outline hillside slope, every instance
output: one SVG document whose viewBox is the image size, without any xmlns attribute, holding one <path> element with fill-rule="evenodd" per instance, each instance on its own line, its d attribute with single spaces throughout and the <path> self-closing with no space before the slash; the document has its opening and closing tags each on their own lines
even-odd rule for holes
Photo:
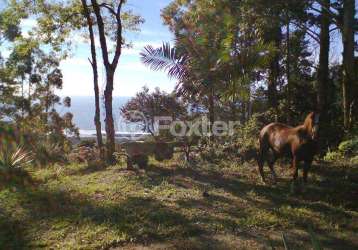
<svg viewBox="0 0 358 250">
<path fill-rule="evenodd" d="M 285 232 L 290 246 L 299 249 L 311 248 L 311 242 L 307 231 L 311 226 L 325 249 L 358 249 L 358 215 L 358 168 L 347 165 L 315 165 L 308 186 L 300 194 L 290 194 L 289 169 L 276 167 L 281 179 L 276 186 L 262 184 L 259 180 L 256 169 L 253 164 L 239 165 L 224 161 L 219 164 L 200 163 L 196 166 L 186 167 L 174 161 L 160 164 L 154 160 L 147 170 L 129 171 L 120 166 L 110 167 L 104 170 L 86 166 L 54 167 L 47 169 L 29 169 L 33 184 L 19 185 L 2 185 L 0 193 L 0 249 L 194 249 L 261 249 L 273 245 L 278 249 L 282 249 L 281 232 Z"/>
</svg>

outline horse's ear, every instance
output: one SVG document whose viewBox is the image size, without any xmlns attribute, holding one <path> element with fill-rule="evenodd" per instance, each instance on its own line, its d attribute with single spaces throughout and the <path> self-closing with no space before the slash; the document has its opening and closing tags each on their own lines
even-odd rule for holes
<svg viewBox="0 0 358 250">
<path fill-rule="evenodd" d="M 314 113 L 314 123 L 317 124 L 319 123 L 320 117 L 320 113 Z"/>
</svg>

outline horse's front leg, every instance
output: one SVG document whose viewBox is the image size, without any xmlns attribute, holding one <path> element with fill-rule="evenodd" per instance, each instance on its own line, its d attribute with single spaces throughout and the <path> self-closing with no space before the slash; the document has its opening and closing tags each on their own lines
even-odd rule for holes
<svg viewBox="0 0 358 250">
<path fill-rule="evenodd" d="M 296 156 L 294 156 L 292 160 L 293 175 L 293 179 L 295 183 L 298 177 L 298 161 Z"/>
<path fill-rule="evenodd" d="M 310 159 L 309 161 L 305 161 L 304 163 L 303 174 L 303 179 L 304 183 L 307 183 L 307 179 L 309 170 L 311 166 L 312 162 Z"/>
<path fill-rule="evenodd" d="M 277 182 L 277 176 L 274 169 L 274 165 L 277 159 L 278 158 L 276 154 L 274 154 L 273 159 L 270 160 L 268 164 L 271 171 L 271 172 L 273 179 L 275 185 Z"/>
</svg>

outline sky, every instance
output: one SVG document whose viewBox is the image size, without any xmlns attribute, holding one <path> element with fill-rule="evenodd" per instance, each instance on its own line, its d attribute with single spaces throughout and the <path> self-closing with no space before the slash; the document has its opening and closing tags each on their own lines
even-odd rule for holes
<svg viewBox="0 0 358 250">
<path fill-rule="evenodd" d="M 160 46 L 164 42 L 172 42 L 173 38 L 167 27 L 163 25 L 160 15 L 161 10 L 169 4 L 172 0 L 127 0 L 126 9 L 131 9 L 134 13 L 143 17 L 145 21 L 140 27 L 142 31 L 134 33 L 125 33 L 125 40 L 133 44 L 133 48 L 125 48 L 122 53 L 115 77 L 114 91 L 113 96 L 134 96 L 144 85 L 152 89 L 157 87 L 167 92 L 171 92 L 174 88 L 175 80 L 168 78 L 165 72 L 155 72 L 143 65 L 140 61 L 140 52 L 144 46 L 149 45 L 156 47 Z M 72 52 L 71 57 L 61 62 L 60 67 L 64 76 L 63 89 L 57 92 L 60 96 L 94 96 L 93 88 L 92 71 L 88 58 L 90 57 L 90 44 L 79 34 L 74 34 L 72 38 L 74 46 Z M 332 36 L 330 61 L 340 61 L 342 48 L 338 34 Z M 29 30 L 37 23 L 34 19 L 26 19 L 21 24 L 24 33 Z M 104 70 L 103 66 L 99 62 L 100 87 L 103 92 L 105 83 Z M 318 44 L 315 48 L 311 48 L 313 52 L 313 57 L 318 59 Z M 10 51 L 2 50 L 1 53 L 5 56 Z M 97 54 L 100 62 L 101 54 L 99 48 Z M 97 46 L 100 46 L 97 38 Z"/>
<path fill-rule="evenodd" d="M 145 19 L 145 23 L 140 26 L 141 30 L 140 32 L 125 34 L 126 41 L 132 43 L 133 47 L 129 49 L 124 49 L 115 75 L 114 96 L 134 96 L 144 85 L 152 89 L 158 87 L 166 92 L 170 92 L 174 89 L 175 81 L 168 78 L 165 72 L 156 72 L 152 71 L 141 63 L 139 54 L 143 47 L 150 44 L 155 47 L 161 46 L 162 42 L 171 42 L 173 38 L 167 27 L 163 25 L 160 15 L 160 11 L 169 4 L 172 0 L 127 0 L 126 9 L 132 9 L 135 14 L 138 14 Z M 63 74 L 63 90 L 56 92 L 61 96 L 94 96 L 93 88 L 92 71 L 88 58 L 90 57 L 90 44 L 86 40 L 79 35 L 72 38 L 75 45 L 73 49 L 71 57 L 61 62 L 60 67 Z M 104 89 L 105 81 L 103 74 L 104 70 L 103 66 L 99 63 L 99 78 L 101 91 Z M 24 30 L 29 26 L 35 25 L 32 20 L 28 20 L 22 23 Z M 100 50 L 98 50 L 97 57 L 101 57 Z"/>
</svg>

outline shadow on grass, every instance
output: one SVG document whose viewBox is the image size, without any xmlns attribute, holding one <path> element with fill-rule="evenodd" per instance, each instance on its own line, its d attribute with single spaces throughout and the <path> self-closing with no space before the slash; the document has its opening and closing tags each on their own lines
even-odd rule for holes
<svg viewBox="0 0 358 250">
<path fill-rule="evenodd" d="M 168 167 L 149 165 L 140 181 L 145 181 L 145 185 L 150 188 L 161 185 L 163 178 L 182 188 L 190 188 L 173 178 L 186 178 L 193 185 L 209 189 L 209 197 L 184 198 L 175 200 L 175 207 L 153 198 L 139 197 L 127 197 L 117 201 L 97 201 L 93 198 L 82 194 L 59 189 L 51 190 L 43 187 L 36 190 L 20 188 L 15 192 L 21 197 L 21 207 L 30 215 L 26 220 L 14 219 L 8 214 L 0 215 L 0 249 L 20 249 L 33 246 L 36 237 L 29 232 L 43 233 L 55 230 L 54 221 L 65 221 L 70 224 L 74 235 L 81 228 L 91 228 L 96 225 L 119 236 L 119 241 L 113 238 L 98 240 L 96 247 L 106 249 L 124 246 L 130 242 L 146 245 L 157 242 L 171 242 L 182 239 L 188 241 L 187 249 L 231 249 L 225 242 L 209 236 L 219 234 L 236 235 L 242 239 L 253 240 L 267 246 L 269 237 L 273 232 L 288 231 L 288 239 L 295 248 L 311 246 L 309 236 L 305 232 L 310 224 L 318 236 L 325 248 L 357 249 L 357 242 L 340 238 L 325 228 L 312 217 L 298 214 L 296 209 L 307 209 L 321 216 L 321 220 L 326 224 L 333 223 L 341 224 L 353 218 L 348 209 L 357 211 L 352 196 L 358 184 L 353 182 L 358 176 L 357 169 L 342 169 L 334 167 L 315 166 L 313 172 L 320 177 L 309 184 L 303 194 L 289 196 L 290 182 L 284 179 L 276 186 L 262 186 L 239 176 L 240 168 L 226 175 L 218 168 L 182 168 L 175 166 Z M 280 221 L 271 222 L 259 217 L 253 223 L 249 220 L 261 212 L 274 216 Z M 99 170 L 83 168 L 75 174 L 88 174 Z M 271 240 L 275 247 L 283 246 L 280 237 Z M 353 234 L 357 231 L 357 227 L 346 227 L 344 231 Z M 227 195 L 210 192 L 215 189 L 224 191 Z M 285 218 L 291 224 L 285 225 L 280 222 Z M 191 215 L 182 212 L 192 210 L 196 210 Z M 185 245 L 171 246 L 179 249 Z M 41 227 L 34 226 L 41 222 Z M 289 210 L 277 209 L 283 207 Z M 178 211 L 178 206 L 183 211 Z M 255 198 L 256 194 L 260 199 Z"/>
<path fill-rule="evenodd" d="M 0 249 L 11 249 L 15 250 L 20 249 L 24 249 L 27 244 L 28 246 L 28 242 L 25 238 L 25 234 L 22 222 L 18 219 L 14 218 L 10 215 L 12 214 L 5 213 L 2 211 L 0 206 Z"/>
<path fill-rule="evenodd" d="M 358 232 L 358 226 L 354 225 L 352 212 L 358 212 L 358 192 L 358 168 L 348 167 L 316 165 L 312 169 L 312 176 L 317 174 L 318 178 L 310 178 L 310 182 L 302 193 L 296 194 L 290 194 L 291 181 L 283 178 L 277 186 L 259 185 L 242 178 L 236 174 L 224 175 L 220 169 L 196 168 L 187 168 L 151 166 L 147 169 L 147 175 L 150 180 L 149 183 L 154 186 L 160 184 L 163 178 L 173 179 L 169 177 L 181 176 L 189 179 L 198 186 L 205 188 L 221 189 L 237 198 L 245 200 L 248 208 L 256 208 L 255 213 L 245 212 L 245 206 L 234 206 L 234 201 L 228 198 L 211 194 L 208 198 L 199 199 L 184 199 L 177 202 L 180 207 L 194 209 L 207 210 L 207 215 L 196 219 L 205 224 L 218 224 L 223 230 L 231 231 L 242 225 L 232 220 L 218 218 L 215 214 L 219 212 L 227 215 L 240 221 L 241 218 L 247 218 L 260 211 L 275 216 L 279 221 L 274 222 L 273 227 L 277 230 L 291 230 L 291 237 L 301 240 L 310 246 L 310 239 L 308 234 L 300 235 L 292 231 L 297 230 L 301 233 L 307 232 L 309 225 L 317 233 L 323 245 L 330 248 L 341 247 L 345 249 L 358 249 L 358 242 L 351 237 Z M 337 233 L 337 226 L 344 228 L 345 233 L 351 234 L 346 239 L 340 238 Z M 220 209 L 216 210 L 212 209 L 214 202 L 225 205 Z M 262 202 L 251 195 L 252 191 L 267 202 Z M 186 187 L 181 182 L 175 181 L 170 182 L 180 187 Z M 287 220 L 290 225 L 282 224 L 281 220 Z M 278 240 L 273 244 L 280 245 L 282 241 Z M 335 234 L 329 228 L 336 232 Z"/>
<path fill-rule="evenodd" d="M 64 221 L 74 226 L 78 230 L 83 226 L 99 225 L 100 227 L 113 232 L 118 236 L 123 236 L 122 240 L 110 242 L 99 242 L 99 246 L 105 249 L 120 246 L 129 242 L 134 242 L 146 245 L 155 242 L 166 241 L 175 238 L 185 238 L 202 234 L 202 230 L 181 214 L 170 208 L 160 203 L 160 201 L 151 198 L 135 197 L 129 197 L 119 203 L 113 202 L 103 204 L 99 204 L 89 198 L 79 194 L 69 193 L 65 191 L 37 191 L 31 192 L 24 190 L 18 190 L 20 196 L 23 204 L 23 208 L 32 216 L 27 221 L 17 222 L 0 220 L 0 235 L 4 240 L 0 242 L 5 246 L 11 246 L 0 249 L 20 249 L 24 247 L 33 246 L 34 242 L 25 242 L 22 237 L 24 231 L 16 226 L 21 225 L 27 228 L 26 232 L 37 224 L 41 224 L 41 229 L 44 233 L 49 230 L 54 230 L 53 221 Z"/>
<path fill-rule="evenodd" d="M 70 175 L 77 175 L 81 176 L 90 174 L 102 171 L 106 171 L 106 167 L 104 165 L 96 164 L 91 164 L 87 165 L 84 165 L 80 167 L 77 169 L 72 169 L 68 170 L 67 174 Z"/>
</svg>

